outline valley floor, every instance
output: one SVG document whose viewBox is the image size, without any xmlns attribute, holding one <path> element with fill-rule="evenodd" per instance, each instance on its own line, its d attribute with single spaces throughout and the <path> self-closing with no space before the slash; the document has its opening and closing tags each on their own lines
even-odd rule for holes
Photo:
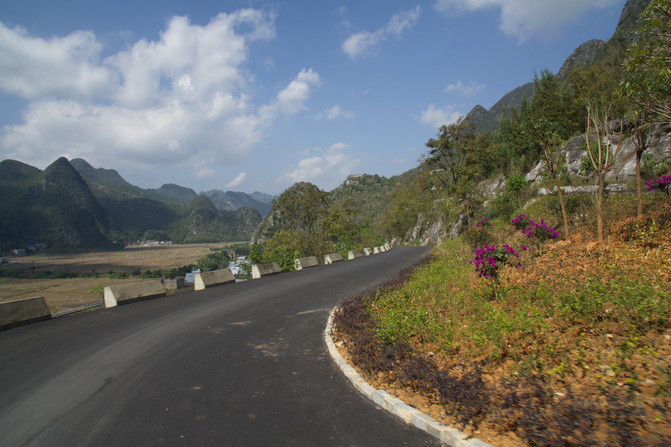
<svg viewBox="0 0 671 447">
<path fill-rule="evenodd" d="M 210 253 L 210 248 L 226 246 L 227 243 L 212 243 L 159 246 L 130 246 L 118 251 L 85 253 L 66 255 L 38 255 L 22 257 L 7 257 L 8 263 L 0 266 L 1 271 L 16 270 L 36 272 L 42 271 L 92 274 L 91 273 L 105 274 L 109 272 L 129 274 L 137 270 L 145 270 L 170 269 L 192 264 Z M 0 277 L 0 302 L 40 296 L 44 297 L 52 313 L 101 301 L 99 295 L 91 292 L 93 288 L 138 281 L 135 277 L 129 276 L 124 279 L 114 279 L 106 277 L 43 279 L 20 279 Z"/>
</svg>

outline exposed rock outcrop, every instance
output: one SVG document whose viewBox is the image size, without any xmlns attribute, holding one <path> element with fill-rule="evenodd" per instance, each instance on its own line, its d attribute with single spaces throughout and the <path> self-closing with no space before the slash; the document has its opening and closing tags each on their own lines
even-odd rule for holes
<svg viewBox="0 0 671 447">
<path fill-rule="evenodd" d="M 605 181 L 613 183 L 627 183 L 635 181 L 636 174 L 635 169 L 635 156 L 636 144 L 633 138 L 629 137 L 623 141 L 611 168 L 605 176 Z M 645 164 L 650 170 L 663 163 L 668 162 L 671 155 L 671 134 L 668 129 L 658 129 L 648 139 L 648 147 L 644 154 Z M 586 177 L 583 171 L 583 160 L 587 155 L 585 144 L 585 134 L 570 139 L 563 150 L 566 168 L 569 175 Z M 526 176 L 526 180 L 537 186 L 542 180 L 543 163 L 541 160 Z M 612 141 L 614 152 L 619 141 Z"/>
</svg>

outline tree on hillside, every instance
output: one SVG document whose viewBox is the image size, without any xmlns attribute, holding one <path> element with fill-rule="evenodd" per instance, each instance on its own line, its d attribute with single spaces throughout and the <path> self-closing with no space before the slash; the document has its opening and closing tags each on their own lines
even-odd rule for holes
<svg viewBox="0 0 671 447">
<path fill-rule="evenodd" d="M 507 176 L 513 169 L 512 163 L 515 152 L 515 149 L 513 141 L 513 126 L 507 110 L 502 109 L 501 119 L 499 123 L 499 129 L 494 138 L 496 146 L 496 159 L 498 164 L 501 169 L 503 174 Z"/>
<path fill-rule="evenodd" d="M 536 120 L 542 119 L 546 125 L 551 126 L 550 131 L 563 139 L 569 138 L 570 132 L 570 126 L 568 123 L 568 108 L 564 99 L 561 85 L 553 73 L 546 69 L 541 71 L 541 78 L 534 74 L 534 94 L 532 98 L 532 110 Z"/>
<path fill-rule="evenodd" d="M 572 90 L 563 85 L 556 77 L 553 73 L 546 69 L 541 71 L 541 76 L 534 75 L 534 93 L 531 101 L 532 119 L 534 121 L 542 119 L 548 122 L 551 126 L 550 130 L 559 136 L 562 140 L 566 140 L 583 127 L 582 121 L 584 116 L 579 106 L 575 103 Z"/>
<path fill-rule="evenodd" d="M 313 184 L 308 182 L 301 182 L 294 185 L 281 194 L 276 202 L 277 208 L 282 211 L 282 217 L 287 221 L 288 225 L 305 235 L 314 234 L 318 222 L 325 212 L 328 204 L 326 198 L 326 194 Z"/>
<path fill-rule="evenodd" d="M 448 125 L 444 125 L 440 127 L 436 139 L 430 138 L 425 145 L 429 148 L 425 163 L 436 170 L 443 169 L 444 176 L 438 170 L 436 174 L 449 192 L 453 192 L 458 185 L 465 168 L 469 154 L 470 146 L 475 138 L 474 126 L 464 117 L 460 117 L 457 121 Z"/>
<path fill-rule="evenodd" d="M 510 108 L 509 113 L 503 113 L 498 132 L 495 140 L 498 148 L 497 152 L 498 158 L 504 162 L 504 173 L 513 171 L 529 171 L 534 164 L 540 159 L 540 149 L 538 145 L 534 140 L 532 132 L 530 132 L 535 116 L 531 101 L 525 96 L 522 97 L 519 113 L 514 107 Z"/>
<path fill-rule="evenodd" d="M 559 180 L 559 175 L 563 159 L 563 154 L 561 150 L 562 139 L 557 132 L 555 125 L 544 118 L 540 118 L 534 123 L 533 132 L 537 142 L 541 148 L 542 152 L 543 169 L 551 176 L 558 192 L 560 206 L 562 214 L 565 240 L 569 237 L 568 219 L 565 205 L 563 192 Z"/>
<path fill-rule="evenodd" d="M 643 13 L 641 17 L 641 24 L 636 32 L 637 41 L 627 50 L 624 66 L 626 77 L 624 83 L 629 98 L 637 104 L 647 114 L 646 118 L 653 124 L 671 125 L 671 0 L 654 0 Z"/>
<path fill-rule="evenodd" d="M 446 188 L 449 195 L 455 198 L 457 203 L 460 203 L 469 221 L 476 206 L 480 201 L 476 189 L 476 183 L 495 170 L 496 148 L 489 134 L 475 135 L 473 125 L 465 118 L 461 117 L 455 123 L 439 128 L 438 139 L 431 139 L 425 144 L 430 149 L 425 160 L 428 166 L 434 168 L 433 172 Z"/>
<path fill-rule="evenodd" d="M 586 140 L 588 156 L 597 178 L 597 224 L 598 240 L 601 245 L 604 241 L 603 232 L 603 208 L 605 176 L 613 163 L 622 143 L 622 121 L 620 121 L 619 134 L 611 121 L 623 114 L 621 97 L 618 93 L 618 87 L 620 76 L 617 65 L 605 61 L 594 65 L 586 70 L 576 70 L 571 73 L 572 81 L 576 88 L 580 99 L 587 113 L 586 123 L 587 127 Z"/>
<path fill-rule="evenodd" d="M 631 126 L 636 144 L 635 156 L 636 163 L 637 215 L 642 217 L 642 181 L 640 164 L 643 152 L 647 149 L 647 139 L 654 125 L 671 124 L 671 0 L 656 0 L 650 4 L 642 15 L 642 21 L 636 32 L 637 40 L 627 51 L 624 65 L 625 77 L 622 85 L 624 93 L 630 101 Z"/>
<path fill-rule="evenodd" d="M 267 240 L 263 248 L 263 262 L 277 262 L 283 271 L 290 271 L 294 270 L 294 259 L 310 254 L 305 252 L 306 245 L 304 236 L 295 230 L 281 230 Z"/>
<path fill-rule="evenodd" d="M 306 246 L 305 253 L 310 255 L 323 256 L 324 246 L 322 239 L 326 237 L 322 232 L 323 221 L 328 209 L 328 202 L 326 193 L 310 182 L 300 182 L 283 192 L 276 201 L 276 209 L 280 210 L 282 218 L 285 222 L 284 228 L 295 231 L 303 237 L 303 242 Z"/>
<path fill-rule="evenodd" d="M 393 191 L 391 195 L 389 207 L 380 217 L 378 223 L 384 234 L 390 238 L 399 237 L 403 237 L 416 223 L 420 214 L 426 216 L 431 213 L 434 198 L 433 189 L 434 184 L 432 179 L 438 176 L 428 172 L 425 172 L 413 179 L 405 185 Z"/>
</svg>

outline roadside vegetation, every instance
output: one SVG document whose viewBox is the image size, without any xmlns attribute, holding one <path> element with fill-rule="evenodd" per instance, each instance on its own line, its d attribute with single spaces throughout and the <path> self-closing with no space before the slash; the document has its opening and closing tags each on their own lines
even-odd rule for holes
<svg viewBox="0 0 671 447">
<path fill-rule="evenodd" d="M 664 195 L 652 194 L 644 198 L 643 217 L 636 217 L 637 204 L 634 195 L 609 197 L 603 209 L 608 221 L 605 244 L 598 244 L 594 210 L 587 219 L 588 224 L 574 229 L 569 239 L 559 240 L 553 226 L 539 219 L 550 210 L 536 203 L 533 215 L 479 222 L 471 234 L 438 246 L 424 264 L 369 295 L 356 298 L 344 304 L 336 316 L 336 333 L 354 364 L 375 387 L 384 388 L 441 421 L 498 446 L 669 445 L 671 433 L 671 207 Z"/>
<path fill-rule="evenodd" d="M 535 78 L 532 100 L 524 98 L 519 109 L 504 110 L 498 133 L 476 135 L 467 119 L 441 127 L 435 138 L 428 140 L 424 174 L 432 180 L 431 191 L 449 213 L 465 217 L 466 229 L 458 239 L 442 243 L 422 264 L 374 292 L 344 302 L 335 317 L 335 337 L 343 352 L 372 386 L 384 389 L 442 422 L 497 446 L 663 446 L 671 444 L 671 209 L 668 153 L 653 161 L 648 152 L 650 142 L 669 132 L 671 85 L 671 0 L 652 0 L 642 14 L 633 44 L 622 35 L 612 39 L 601 58 L 588 68 L 577 68 L 561 81 L 546 70 Z M 607 178 L 627 138 L 634 142 L 635 193 L 607 194 Z M 584 156 L 579 173 L 566 167 L 566 148 L 580 136 Z M 538 197 L 524 177 L 541 160 L 542 187 L 556 190 L 551 196 Z M 484 202 L 481 185 L 505 180 L 505 190 Z M 591 184 L 597 186 L 593 194 L 562 194 L 561 187 Z M 426 192 L 414 199 L 428 204 Z"/>
</svg>

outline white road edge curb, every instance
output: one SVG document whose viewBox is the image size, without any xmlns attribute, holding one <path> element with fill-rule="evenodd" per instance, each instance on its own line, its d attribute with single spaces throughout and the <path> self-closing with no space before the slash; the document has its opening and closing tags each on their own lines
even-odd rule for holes
<svg viewBox="0 0 671 447">
<path fill-rule="evenodd" d="M 378 390 L 369 385 L 345 360 L 338 351 L 331 337 L 334 314 L 339 307 L 335 307 L 331 310 L 324 333 L 324 338 L 331 356 L 334 361 L 340 369 L 359 391 L 387 411 L 399 417 L 407 423 L 411 424 L 428 433 L 447 445 L 451 447 L 493 447 L 477 438 L 470 438 L 464 433 L 457 429 L 441 424 L 433 418 L 406 404 L 401 400 L 382 390 Z"/>
</svg>

